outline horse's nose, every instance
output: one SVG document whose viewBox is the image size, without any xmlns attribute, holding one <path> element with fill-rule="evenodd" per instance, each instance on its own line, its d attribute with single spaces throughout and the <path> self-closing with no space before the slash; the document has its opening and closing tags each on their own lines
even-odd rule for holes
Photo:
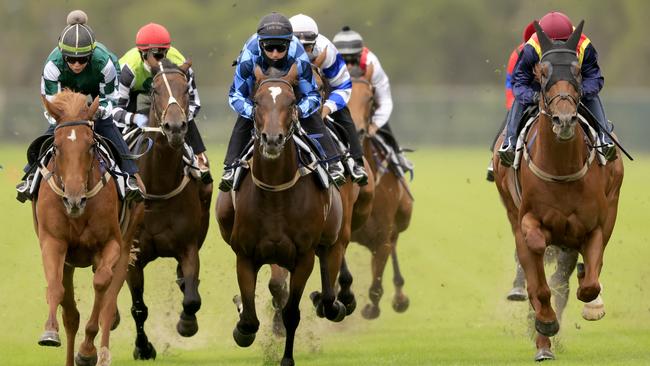
<svg viewBox="0 0 650 366">
<path fill-rule="evenodd" d="M 68 212 L 73 215 L 81 214 L 87 203 L 87 199 L 85 195 L 73 196 L 66 194 L 62 198 L 65 207 Z"/>
<path fill-rule="evenodd" d="M 283 140 L 284 136 L 283 134 L 272 134 L 262 133 L 262 140 L 265 144 L 275 146 L 280 145 L 282 140 Z"/>
<path fill-rule="evenodd" d="M 185 121 L 181 121 L 183 122 L 165 122 L 161 125 L 166 133 L 170 133 L 174 134 L 183 133 L 187 132 L 188 126 L 187 122 Z"/>
</svg>

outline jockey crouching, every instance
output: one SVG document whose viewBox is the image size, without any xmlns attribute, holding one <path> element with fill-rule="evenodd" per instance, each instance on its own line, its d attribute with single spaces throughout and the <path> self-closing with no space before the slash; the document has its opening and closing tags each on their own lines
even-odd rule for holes
<svg viewBox="0 0 650 366">
<path fill-rule="evenodd" d="M 91 28 L 85 24 L 87 18 L 84 12 L 83 17 L 69 17 L 70 23 L 64 29 L 59 38 L 58 47 L 53 50 L 48 57 L 43 71 L 41 83 L 41 95 L 50 100 L 60 91 L 66 88 L 76 92 L 88 95 L 94 98 L 98 96 L 100 105 L 95 116 L 94 131 L 112 142 L 123 157 L 131 154 L 112 118 L 112 109 L 117 95 L 116 91 L 117 71 L 112 55 L 103 45 L 95 41 L 95 35 Z M 126 180 L 126 200 L 143 201 L 144 187 L 138 173 L 138 169 L 134 161 L 129 159 L 117 159 L 122 162 L 120 167 L 123 172 L 129 174 Z M 25 168 L 27 175 L 26 179 L 17 185 L 18 197 L 19 201 L 31 200 L 30 187 L 34 169 L 38 163 Z M 46 113 L 46 117 L 51 124 L 44 135 L 53 135 L 56 124 L 55 120 Z"/>
<path fill-rule="evenodd" d="M 499 154 L 501 165 L 510 166 L 514 163 L 517 133 L 524 112 L 527 108 L 538 104 L 540 96 L 540 85 L 535 79 L 534 68 L 541 58 L 541 49 L 536 35 L 532 35 L 527 42 L 522 51 L 512 76 L 513 91 L 516 99 L 508 116 L 505 136 Z M 602 104 L 598 95 L 604 84 L 603 78 L 597 60 L 598 55 L 595 48 L 589 39 L 583 34 L 580 39 L 576 51 L 580 65 L 582 82 L 580 86 L 582 94 L 581 101 L 596 119 L 597 126 L 602 144 L 602 151 L 605 157 L 609 161 L 616 159 L 616 147 L 611 138 L 612 124 L 607 121 Z M 550 12 L 540 19 L 539 23 L 543 31 L 553 40 L 566 41 L 572 33 L 574 28 L 570 20 L 565 14 L 558 12 Z"/>
<path fill-rule="evenodd" d="M 309 59 L 303 47 L 293 33 L 292 25 L 286 17 L 278 13 L 272 13 L 263 17 L 258 25 L 257 32 L 249 38 L 241 52 L 236 63 L 236 69 L 229 94 L 229 104 L 239 114 L 232 132 L 224 162 L 224 171 L 219 189 L 226 192 L 232 189 L 236 161 L 251 138 L 254 127 L 253 120 L 253 110 L 254 104 L 251 99 L 255 83 L 254 68 L 258 64 L 265 73 L 270 67 L 286 71 L 295 63 L 298 70 L 298 83 L 295 91 L 299 99 L 296 107 L 301 125 L 309 135 L 316 137 L 324 151 L 324 158 L 330 161 L 328 171 L 335 183 L 339 186 L 345 182 L 343 166 L 338 160 L 338 152 L 333 140 L 327 131 L 318 110 L 321 104 L 320 95 L 315 84 Z"/>
<path fill-rule="evenodd" d="M 352 86 L 349 73 L 344 60 L 330 40 L 318 32 L 317 23 L 310 17 L 302 14 L 298 14 L 290 18 L 294 34 L 300 41 L 312 61 L 322 54 L 326 53 L 324 61 L 319 67 L 322 75 L 327 81 L 330 88 L 329 93 L 322 107 L 321 116 L 324 120 L 328 116 L 345 129 L 350 149 L 350 154 L 354 164 L 350 172 L 353 181 L 361 185 L 367 184 L 368 176 L 364 167 L 363 152 L 358 135 L 347 104 L 351 94 Z"/>
</svg>

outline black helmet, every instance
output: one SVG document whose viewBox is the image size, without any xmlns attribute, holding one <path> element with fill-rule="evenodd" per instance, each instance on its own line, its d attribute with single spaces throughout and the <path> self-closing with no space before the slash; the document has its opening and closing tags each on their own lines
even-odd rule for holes
<svg viewBox="0 0 650 366">
<path fill-rule="evenodd" d="M 332 41 L 338 50 L 342 55 L 351 55 L 360 54 L 363 49 L 363 40 L 361 36 L 358 32 L 351 30 L 349 26 L 344 26 L 341 32 L 337 33 L 334 37 Z"/>
<path fill-rule="evenodd" d="M 272 12 L 261 19 L 257 29 L 257 33 L 258 37 L 261 41 L 270 39 L 285 40 L 286 42 L 290 42 L 293 36 L 293 31 L 292 26 L 288 18 L 281 14 L 280 13 Z"/>
<path fill-rule="evenodd" d="M 91 55 L 95 47 L 95 38 L 94 33 L 88 25 L 80 23 L 77 23 L 66 26 L 59 37 L 58 47 L 64 56 L 77 57 L 82 57 Z"/>
</svg>

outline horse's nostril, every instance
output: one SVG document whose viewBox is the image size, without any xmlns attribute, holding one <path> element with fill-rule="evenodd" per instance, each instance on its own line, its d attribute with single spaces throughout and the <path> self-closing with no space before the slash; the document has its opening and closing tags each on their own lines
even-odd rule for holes
<svg viewBox="0 0 650 366">
<path fill-rule="evenodd" d="M 283 134 L 279 134 L 278 137 L 278 141 L 280 141 L 280 142 L 284 140 L 284 136 Z"/>
<path fill-rule="evenodd" d="M 187 130 L 188 126 L 188 123 L 185 121 L 183 121 L 181 125 L 181 129 L 183 130 Z"/>
<path fill-rule="evenodd" d="M 162 125 L 163 129 L 167 130 L 171 130 L 169 129 L 171 128 L 169 123 L 163 123 Z"/>
<path fill-rule="evenodd" d="M 79 205 L 81 207 L 85 207 L 87 200 L 87 198 L 86 197 L 82 197 L 80 200 Z"/>
<path fill-rule="evenodd" d="M 267 135 L 266 133 L 262 133 L 261 136 L 261 138 L 262 142 L 266 142 L 267 140 Z"/>
<path fill-rule="evenodd" d="M 69 206 L 69 199 L 65 196 L 62 198 L 64 205 Z"/>
<path fill-rule="evenodd" d="M 552 118 L 552 122 L 555 124 L 560 124 L 560 118 L 557 116 L 553 116 Z"/>
</svg>

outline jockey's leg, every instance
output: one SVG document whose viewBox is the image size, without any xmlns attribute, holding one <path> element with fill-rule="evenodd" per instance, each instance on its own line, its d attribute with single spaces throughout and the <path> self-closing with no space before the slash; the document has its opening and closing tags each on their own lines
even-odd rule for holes
<svg viewBox="0 0 650 366">
<path fill-rule="evenodd" d="M 201 171 L 201 179 L 205 184 L 209 184 L 213 181 L 209 169 L 209 163 L 206 153 L 205 155 L 206 148 L 199 132 L 198 128 L 194 119 L 188 121 L 188 129 L 185 138 L 186 143 L 192 148 L 193 152 L 197 155 L 198 159 L 199 170 Z"/>
<path fill-rule="evenodd" d="M 232 188 L 234 178 L 235 164 L 236 159 L 240 156 L 247 143 L 250 141 L 253 129 L 253 124 L 252 120 L 243 117 L 239 115 L 233 128 L 224 160 L 224 170 L 219 187 L 220 191 L 229 192 Z"/>
<path fill-rule="evenodd" d="M 384 136 L 387 143 L 392 147 L 394 151 L 397 155 L 399 161 L 403 168 L 412 171 L 413 169 L 413 164 L 405 157 L 399 144 L 390 126 L 388 120 L 383 126 L 379 128 L 380 133 Z"/>
<path fill-rule="evenodd" d="M 326 159 L 331 160 L 328 169 L 328 171 L 334 181 L 337 185 L 341 185 L 345 183 L 345 179 L 343 167 L 339 160 L 339 152 L 332 138 L 326 130 L 325 125 L 319 113 L 312 113 L 310 116 L 300 119 L 301 125 L 310 137 L 318 143 L 322 147 L 324 155 L 323 158 Z"/>
<path fill-rule="evenodd" d="M 30 191 L 30 187 L 32 183 L 34 177 L 35 171 L 38 166 L 38 161 L 31 165 L 29 162 L 24 166 L 23 170 L 25 174 L 21 182 L 16 185 L 17 195 L 16 199 L 20 202 L 24 202 L 27 200 L 32 200 L 33 197 Z M 47 129 L 43 135 L 49 136 L 54 136 L 55 125 L 50 123 Z"/>
<path fill-rule="evenodd" d="M 609 123 L 605 115 L 604 108 L 598 95 L 588 99 L 586 98 L 581 101 L 583 103 L 595 118 L 599 128 L 600 136 L 604 145 L 602 149 L 606 159 L 609 160 L 614 160 L 616 156 L 616 149 L 614 144 L 609 135 L 613 129 L 613 125 Z"/>
<path fill-rule="evenodd" d="M 500 126 L 496 135 L 493 140 L 492 144 L 490 146 L 490 151 L 494 153 L 494 149 L 499 137 L 502 135 L 508 119 L 508 115 L 510 114 L 510 109 L 508 109 L 505 117 Z M 486 180 L 492 182 L 494 181 L 494 173 L 493 160 L 491 155 L 490 157 L 489 164 L 488 164 Z"/>
<path fill-rule="evenodd" d="M 354 181 L 360 185 L 366 185 L 368 177 L 364 167 L 363 156 L 363 152 L 357 131 L 347 106 L 331 114 L 331 117 L 344 128 L 347 134 L 350 150 L 350 154 L 355 163 L 355 165 L 351 172 L 350 172 Z"/>
<path fill-rule="evenodd" d="M 512 165 L 514 161 L 517 136 L 516 136 L 520 121 L 526 108 L 526 106 L 515 99 L 511 110 L 507 117 L 505 136 L 501 147 L 499 150 L 500 161 L 502 165 L 508 167 Z"/>
<path fill-rule="evenodd" d="M 126 199 L 138 201 L 142 201 L 144 199 L 145 189 L 138 173 L 138 168 L 133 159 L 121 158 L 122 163 L 119 169 L 128 174 L 128 178 L 126 180 Z M 132 154 L 117 127 L 113 122 L 111 115 L 110 117 L 96 119 L 94 129 L 96 133 L 112 142 L 118 150 L 119 154 L 123 156 Z"/>
</svg>

